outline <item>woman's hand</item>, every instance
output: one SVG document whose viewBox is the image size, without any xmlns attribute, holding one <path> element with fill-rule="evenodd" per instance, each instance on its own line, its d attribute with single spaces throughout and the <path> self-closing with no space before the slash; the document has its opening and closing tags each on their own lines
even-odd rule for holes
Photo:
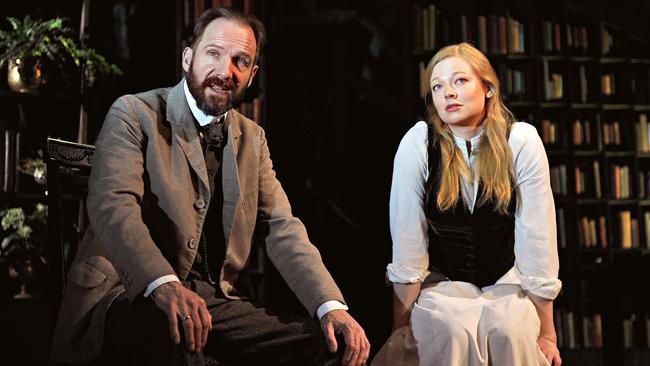
<svg viewBox="0 0 650 366">
<path fill-rule="evenodd" d="M 562 362 L 559 351 L 557 347 L 556 339 L 541 335 L 537 338 L 537 343 L 539 347 L 549 363 L 554 366 L 561 366 Z"/>
<path fill-rule="evenodd" d="M 526 293 L 534 305 L 540 321 L 540 332 L 537 343 L 542 352 L 550 364 L 556 366 L 560 366 L 562 361 L 557 346 L 557 338 L 553 320 L 553 301 L 551 300 L 540 297 L 531 293 Z"/>
</svg>

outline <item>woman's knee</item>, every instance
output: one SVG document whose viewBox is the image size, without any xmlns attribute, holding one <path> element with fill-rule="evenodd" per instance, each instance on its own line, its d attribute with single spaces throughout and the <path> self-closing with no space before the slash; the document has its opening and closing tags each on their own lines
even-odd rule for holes
<svg viewBox="0 0 650 366">
<path fill-rule="evenodd" d="M 518 343 L 524 341 L 534 341 L 539 333 L 539 326 L 526 317 L 518 316 L 515 314 L 503 315 L 499 317 L 492 317 L 492 322 L 493 322 L 489 328 L 488 335 L 489 340 L 495 342 L 493 341 L 512 343 Z"/>
<path fill-rule="evenodd" d="M 453 341 L 458 342 L 467 339 L 468 329 L 458 317 L 451 316 L 442 312 L 435 310 L 420 309 L 416 306 L 414 313 L 411 319 L 411 325 L 417 340 L 417 335 L 424 336 L 430 338 L 434 338 L 447 344 Z"/>
</svg>

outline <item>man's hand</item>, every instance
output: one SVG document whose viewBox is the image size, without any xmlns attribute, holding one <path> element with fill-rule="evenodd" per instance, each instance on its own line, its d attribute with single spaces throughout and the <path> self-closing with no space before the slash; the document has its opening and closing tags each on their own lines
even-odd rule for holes
<svg viewBox="0 0 650 366">
<path fill-rule="evenodd" d="M 557 366 L 561 366 L 562 362 L 558 348 L 556 343 L 553 339 L 544 336 L 540 336 L 537 341 L 537 343 L 550 365 Z"/>
<path fill-rule="evenodd" d="M 190 352 L 201 350 L 207 342 L 208 334 L 212 327 L 212 321 L 211 316 L 208 311 L 204 300 L 194 292 L 184 287 L 178 282 L 168 282 L 156 288 L 152 294 L 152 298 L 156 306 L 164 312 L 168 316 L 170 334 L 173 342 L 179 345 L 180 341 L 179 322 L 181 322 L 184 330 L 186 345 Z"/>
<path fill-rule="evenodd" d="M 332 353 L 336 352 L 338 347 L 335 334 L 343 334 L 346 344 L 346 348 L 343 357 L 342 364 L 348 366 L 361 366 L 366 362 L 369 356 L 370 346 L 364 331 L 358 323 L 344 310 L 332 310 L 324 315 L 321 319 L 321 326 L 326 338 L 326 341 L 329 349 Z"/>
</svg>

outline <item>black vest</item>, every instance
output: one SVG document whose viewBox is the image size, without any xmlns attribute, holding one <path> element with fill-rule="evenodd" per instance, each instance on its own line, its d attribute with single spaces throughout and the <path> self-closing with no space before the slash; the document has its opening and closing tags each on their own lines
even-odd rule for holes
<svg viewBox="0 0 650 366">
<path fill-rule="evenodd" d="M 218 128 L 202 127 L 202 146 L 210 185 L 211 197 L 207 214 L 203 225 L 199 248 L 196 255 L 190 274 L 189 279 L 200 280 L 210 283 L 214 287 L 219 288 L 218 284 L 222 265 L 225 255 L 225 239 L 223 231 L 222 211 L 223 207 L 222 167 L 221 163 L 223 155 L 223 146 L 226 140 L 226 128 L 219 124 L 218 135 L 216 139 L 212 136 Z"/>
<path fill-rule="evenodd" d="M 516 195 L 513 183 L 510 203 L 506 214 L 502 214 L 495 210 L 495 204 L 491 199 L 482 205 L 475 204 L 473 212 L 466 207 L 460 197 L 454 208 L 442 212 L 437 208 L 436 199 L 440 182 L 440 149 L 438 139 L 434 139 L 433 127 L 429 125 L 428 161 L 429 175 L 426 185 L 425 200 L 425 213 L 428 221 L 429 235 L 429 267 L 432 273 L 438 272 L 451 280 L 468 282 L 480 287 L 492 285 L 514 265 L 514 215 L 516 207 Z M 483 183 L 479 182 L 476 202 L 478 202 L 483 192 Z"/>
</svg>

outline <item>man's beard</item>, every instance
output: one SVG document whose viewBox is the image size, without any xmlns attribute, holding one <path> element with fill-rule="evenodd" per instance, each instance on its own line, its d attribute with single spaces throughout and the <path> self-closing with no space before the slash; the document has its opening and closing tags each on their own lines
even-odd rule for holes
<svg viewBox="0 0 650 366">
<path fill-rule="evenodd" d="M 213 116 L 217 116 L 221 115 L 240 103 L 246 90 L 246 88 L 237 91 L 235 83 L 231 80 L 225 81 L 215 76 L 209 77 L 201 82 L 193 71 L 193 61 L 187 74 L 188 89 L 196 101 L 198 108 L 206 114 Z M 208 96 L 205 89 L 211 87 L 211 85 L 216 85 L 228 92 L 229 98 L 218 98 L 218 96 Z"/>
</svg>

